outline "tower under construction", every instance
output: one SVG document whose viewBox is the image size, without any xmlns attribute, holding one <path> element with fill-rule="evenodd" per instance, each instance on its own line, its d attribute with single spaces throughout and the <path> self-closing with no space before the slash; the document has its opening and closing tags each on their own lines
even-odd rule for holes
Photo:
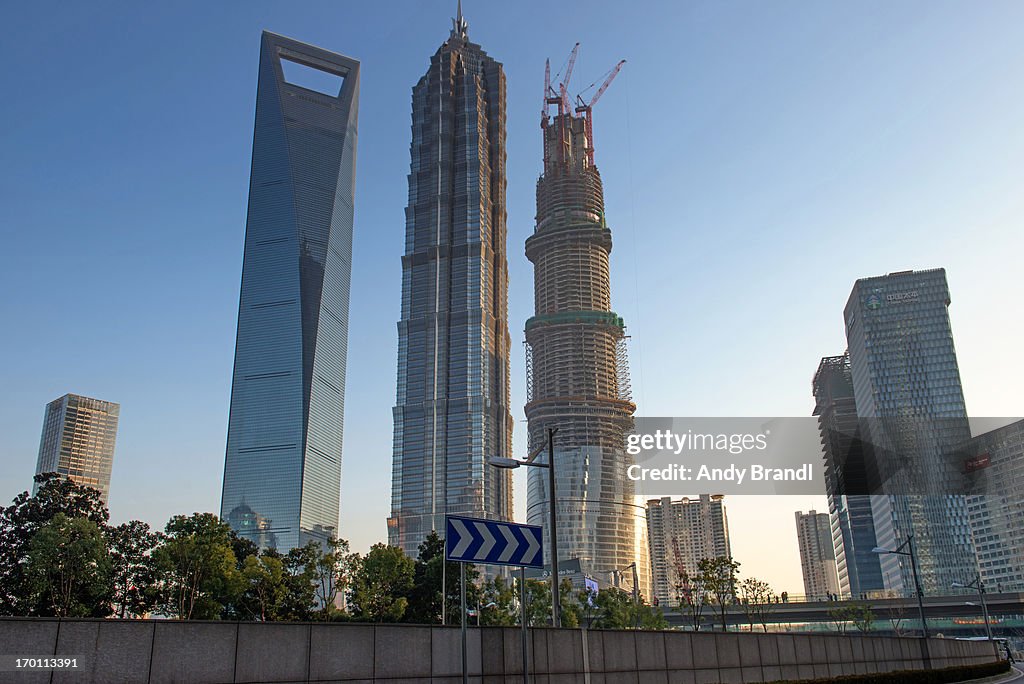
<svg viewBox="0 0 1024 684">
<path fill-rule="evenodd" d="M 645 511 L 637 502 L 625 471 L 632 457 L 625 452 L 625 435 L 631 428 L 635 406 L 631 398 L 623 319 L 611 310 L 609 257 L 612 246 L 611 233 L 605 221 L 602 181 L 594 162 L 592 108 L 624 64 L 620 61 L 588 103 L 579 97 L 572 105 L 566 92 L 578 48 L 576 44 L 556 91 L 547 69 L 542 121 L 545 166 L 537 185 L 537 212 L 534 233 L 526 241 L 526 257 L 534 264 L 535 314 L 525 325 L 528 382 L 526 412 L 531 453 L 541 451 L 536 460 L 546 462 L 548 428 L 558 429 L 554 439 L 556 483 L 556 523 L 559 559 L 579 558 L 584 572 L 593 575 L 603 584 L 632 584 L 632 573 L 623 571 L 635 562 L 641 591 L 650 600 L 651 594 Z M 550 550 L 547 476 L 530 468 L 527 507 L 529 523 L 544 525 L 545 542 Z"/>
</svg>

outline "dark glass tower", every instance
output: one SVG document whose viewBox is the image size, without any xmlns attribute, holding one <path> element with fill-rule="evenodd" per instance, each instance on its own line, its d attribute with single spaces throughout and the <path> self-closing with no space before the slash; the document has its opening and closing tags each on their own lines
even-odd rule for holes
<svg viewBox="0 0 1024 684">
<path fill-rule="evenodd" d="M 432 530 L 443 530 L 445 513 L 458 513 L 505 521 L 512 518 L 511 476 L 509 471 L 487 466 L 489 456 L 511 456 L 512 419 L 509 410 L 509 335 L 507 321 L 505 79 L 502 66 L 467 38 L 467 25 L 459 12 L 448 40 L 434 54 L 428 71 L 413 88 L 411 157 L 399 337 L 397 399 L 394 414 L 394 445 L 391 516 L 388 520 L 388 542 L 415 556 L 418 546 Z"/>
<path fill-rule="evenodd" d="M 240 534 L 264 546 L 284 550 L 338 533 L 345 375 L 353 220 L 359 63 L 355 60 L 264 31 L 261 48 L 249 198 L 221 514 Z"/>
<path fill-rule="evenodd" d="M 881 571 L 880 556 L 871 550 L 877 546 L 872 508 L 871 496 L 863 494 L 868 488 L 865 464 L 870 447 L 861 440 L 849 356 L 823 357 L 813 378 L 814 414 L 818 418 L 823 450 L 826 491 L 831 519 L 831 527 L 841 594 L 858 598 L 863 594 L 876 594 L 885 590 Z M 848 494 L 850 490 L 861 494 Z"/>
<path fill-rule="evenodd" d="M 844 311 L 857 415 L 862 419 L 874 419 L 867 422 L 869 436 L 874 449 L 899 454 L 905 470 L 896 477 L 909 476 L 926 485 L 921 490 L 931 492 L 954 491 L 962 475 L 961 466 L 948 456 L 971 437 L 948 313 L 950 296 L 944 269 L 900 272 L 857 280 Z M 894 549 L 913 533 L 923 588 L 928 593 L 946 593 L 951 584 L 975 576 L 977 567 L 965 495 L 911 494 L 872 496 L 875 533 L 880 546 Z M 908 592 L 914 588 L 909 561 L 903 556 L 884 554 L 881 559 L 885 589 Z M 888 479 L 889 467 L 881 468 L 883 479 Z"/>
</svg>

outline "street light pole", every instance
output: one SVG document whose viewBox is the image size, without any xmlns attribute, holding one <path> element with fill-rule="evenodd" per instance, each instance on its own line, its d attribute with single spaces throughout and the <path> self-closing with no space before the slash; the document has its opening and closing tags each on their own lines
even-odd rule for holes
<svg viewBox="0 0 1024 684">
<path fill-rule="evenodd" d="M 923 657 L 927 669 L 931 669 L 930 651 L 928 641 L 928 631 L 923 604 L 923 592 L 919 576 L 915 549 L 913 541 L 914 535 L 910 533 L 905 541 L 895 549 L 879 547 L 872 548 L 872 552 L 882 554 L 893 554 L 909 556 L 911 561 L 911 566 L 915 587 L 923 637 L 922 645 Z M 908 551 L 903 551 L 904 547 L 908 547 Z"/>
<path fill-rule="evenodd" d="M 978 591 L 980 602 L 982 608 L 987 640 L 992 641 L 992 633 L 987 603 L 985 596 L 985 589 L 980 574 L 977 574 L 975 580 L 970 583 L 953 582 L 951 586 L 955 588 L 972 588 Z"/>
<path fill-rule="evenodd" d="M 547 446 L 549 455 L 547 464 L 534 462 L 535 457 L 541 453 L 543 447 L 534 452 L 528 459 L 524 461 L 503 457 L 491 457 L 488 462 L 494 467 L 514 469 L 523 466 L 548 468 L 549 490 L 549 547 L 551 559 L 552 627 L 561 627 L 561 611 L 559 589 L 559 576 L 557 542 L 557 518 L 555 506 L 556 496 L 556 479 L 554 463 L 554 451 L 553 440 L 558 428 L 548 428 L 548 435 Z"/>
<path fill-rule="evenodd" d="M 553 437 L 558 428 L 548 428 L 548 468 L 549 482 L 550 540 L 552 583 L 552 626 L 558 629 L 561 625 L 561 616 L 557 538 L 556 491 L 556 481 L 555 474 Z"/>
</svg>

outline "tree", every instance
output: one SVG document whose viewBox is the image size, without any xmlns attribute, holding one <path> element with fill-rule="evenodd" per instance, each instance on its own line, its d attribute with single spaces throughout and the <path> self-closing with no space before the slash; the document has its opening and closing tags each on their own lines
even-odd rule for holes
<svg viewBox="0 0 1024 684">
<path fill-rule="evenodd" d="M 160 541 L 159 533 L 152 532 L 148 524 L 141 521 L 134 520 L 112 528 L 107 528 L 106 533 L 110 556 L 114 615 L 119 618 L 141 617 L 150 612 L 156 603 L 156 574 L 152 554 Z"/>
<path fill-rule="evenodd" d="M 444 561 L 444 541 L 433 530 L 418 547 L 418 557 L 414 564 L 413 585 L 408 596 L 408 607 L 402 621 L 419 624 L 440 624 L 442 620 L 442 603 L 445 607 L 445 621 L 449 624 L 460 624 L 457 619 L 460 611 L 460 563 Z M 478 570 L 471 564 L 466 564 L 467 606 L 476 606 L 481 599 Z"/>
<path fill-rule="evenodd" d="M 62 513 L 57 513 L 33 534 L 29 542 L 24 572 L 25 583 L 35 614 L 62 617 L 101 617 L 109 615 L 111 591 L 110 574 L 110 561 L 103 533 L 95 522 L 83 517 L 69 517 Z"/>
<path fill-rule="evenodd" d="M 92 522 L 101 530 L 106 526 L 109 516 L 98 490 L 82 486 L 55 473 L 45 473 L 34 476 L 39 489 L 34 496 L 27 491 L 16 496 L 11 505 L 0 510 L 0 614 L 15 615 L 29 615 L 34 613 L 36 608 L 29 599 L 31 594 L 24 571 L 28 556 L 30 542 L 36 532 L 48 523 L 59 513 L 69 518 L 83 518 Z"/>
<path fill-rule="evenodd" d="M 848 601 L 829 610 L 829 615 L 837 627 L 838 631 L 845 633 L 847 624 L 852 624 L 859 632 L 866 633 L 873 629 L 874 616 L 869 604 L 855 601 Z"/>
<path fill-rule="evenodd" d="M 244 587 L 239 603 L 246 617 L 260 621 L 267 621 L 279 619 L 279 613 L 289 587 L 284 569 L 284 564 L 277 554 L 269 555 L 252 555 L 246 556 L 241 575 Z"/>
<path fill-rule="evenodd" d="M 688 617 L 694 631 L 699 631 L 702 623 L 702 617 L 705 606 L 709 603 L 708 592 L 701 579 L 700 575 L 691 576 L 684 571 L 679 577 L 679 584 L 677 584 L 678 598 L 680 608 Z"/>
<path fill-rule="evenodd" d="M 760 624 L 766 634 L 767 632 L 768 617 L 776 605 L 778 599 L 768 583 L 750 576 L 740 583 L 740 590 L 741 604 L 746 615 L 752 631 L 755 623 Z"/>
<path fill-rule="evenodd" d="M 648 605 L 642 601 L 634 602 L 632 594 L 617 588 L 610 587 L 588 595 L 582 593 L 577 595 L 583 600 L 586 595 L 591 598 L 594 617 L 591 623 L 592 627 L 600 629 L 664 629 L 668 627 L 666 619 L 659 608 Z"/>
<path fill-rule="evenodd" d="M 153 558 L 161 578 L 160 596 L 158 604 L 164 613 L 182 619 L 218 619 L 239 596 L 244 588 L 231 543 L 228 525 L 212 513 L 196 513 L 190 516 L 173 516 L 166 525 L 164 542 L 154 551 Z"/>
<path fill-rule="evenodd" d="M 373 545 L 366 556 L 355 561 L 350 600 L 354 615 L 358 620 L 378 622 L 397 622 L 404 616 L 408 603 L 408 594 L 413 587 L 414 563 L 400 548 L 380 543 Z"/>
<path fill-rule="evenodd" d="M 508 583 L 501 577 L 496 577 L 484 583 L 482 589 L 482 596 L 480 600 L 480 624 L 492 626 L 511 626 L 519 624 L 517 593 L 513 585 Z"/>
<path fill-rule="evenodd" d="M 698 563 L 698 572 L 699 580 L 708 593 L 712 605 L 719 616 L 723 631 L 727 631 L 727 618 L 728 606 L 736 601 L 737 572 L 740 564 L 727 555 L 713 558 L 703 558 Z"/>
<path fill-rule="evenodd" d="M 331 538 L 324 547 L 317 546 L 315 553 L 316 559 L 313 565 L 314 595 L 322 618 L 327 620 L 336 614 L 335 602 L 339 592 L 343 597 L 352 581 L 352 576 L 358 556 L 349 552 L 349 542 L 345 540 Z"/>
</svg>

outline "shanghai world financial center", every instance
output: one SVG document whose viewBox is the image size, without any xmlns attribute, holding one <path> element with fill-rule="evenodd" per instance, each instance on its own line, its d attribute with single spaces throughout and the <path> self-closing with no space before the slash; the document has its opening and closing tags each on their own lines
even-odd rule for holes
<svg viewBox="0 0 1024 684">
<path fill-rule="evenodd" d="M 266 31 L 262 37 L 242 278 L 221 509 L 221 516 L 242 536 L 262 546 L 285 550 L 337 534 L 339 514 L 345 375 L 353 222 L 359 62 Z"/>
</svg>

